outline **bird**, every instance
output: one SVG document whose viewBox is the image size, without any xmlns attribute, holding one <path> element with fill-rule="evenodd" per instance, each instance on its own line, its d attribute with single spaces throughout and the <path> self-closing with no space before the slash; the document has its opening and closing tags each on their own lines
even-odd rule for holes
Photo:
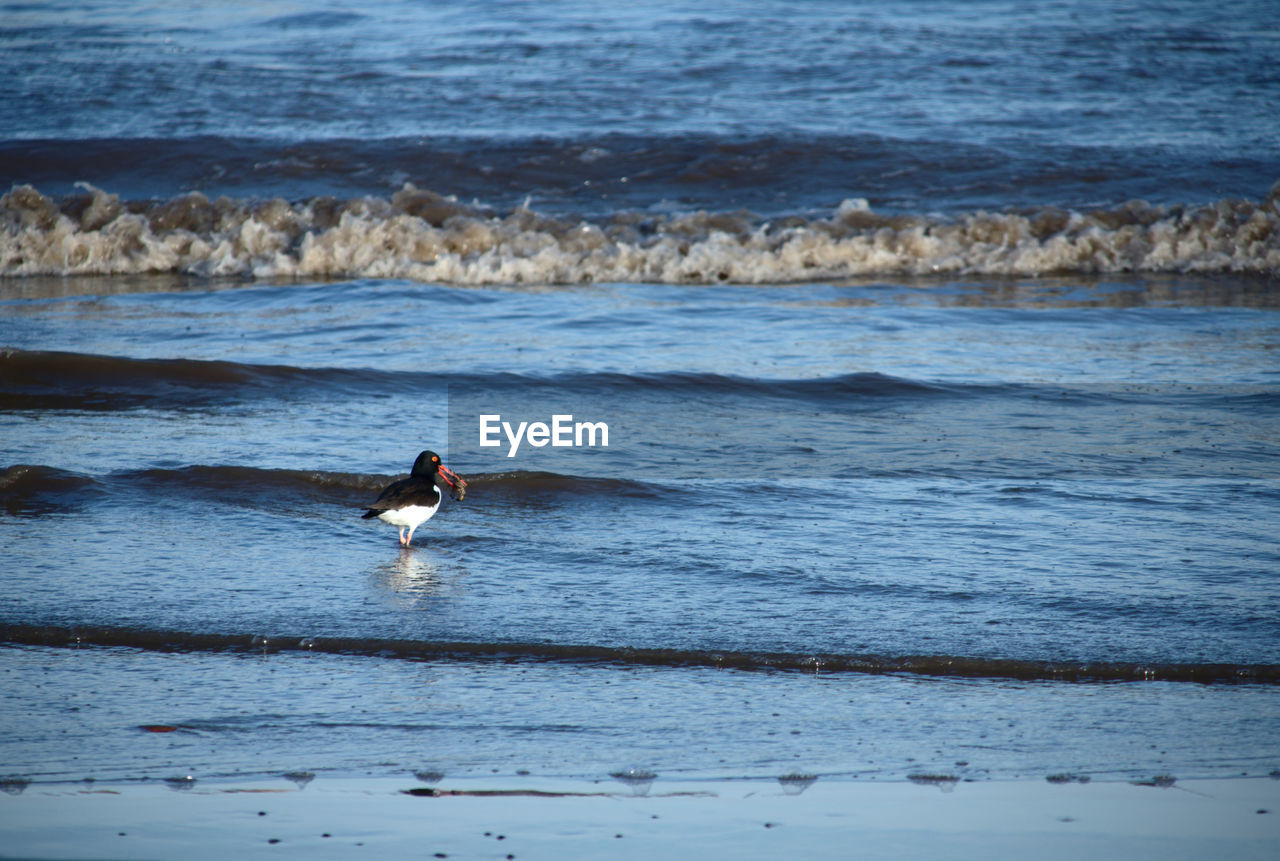
<svg viewBox="0 0 1280 861">
<path fill-rule="evenodd" d="M 362 515 L 362 519 L 377 518 L 399 528 L 399 541 L 404 548 L 409 546 L 415 529 L 434 515 L 442 499 L 440 490 L 447 489 L 453 498 L 460 501 L 464 498 L 467 482 L 443 465 L 439 456 L 435 452 L 428 450 L 420 453 L 414 463 L 409 477 L 388 485 Z"/>
</svg>

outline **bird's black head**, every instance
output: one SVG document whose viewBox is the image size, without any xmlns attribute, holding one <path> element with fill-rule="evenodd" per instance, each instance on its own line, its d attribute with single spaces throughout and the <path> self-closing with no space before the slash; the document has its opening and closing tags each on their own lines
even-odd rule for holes
<svg viewBox="0 0 1280 861">
<path fill-rule="evenodd" d="M 411 473 L 416 476 L 427 478 L 432 477 L 438 469 L 441 463 L 441 459 L 435 452 L 427 450 L 422 452 L 414 462 Z"/>
<path fill-rule="evenodd" d="M 448 491 L 454 499 L 460 500 L 464 499 L 467 482 L 443 465 L 439 456 L 430 450 L 421 453 L 415 461 L 412 470 L 412 475 L 432 480 L 440 488 Z"/>
</svg>

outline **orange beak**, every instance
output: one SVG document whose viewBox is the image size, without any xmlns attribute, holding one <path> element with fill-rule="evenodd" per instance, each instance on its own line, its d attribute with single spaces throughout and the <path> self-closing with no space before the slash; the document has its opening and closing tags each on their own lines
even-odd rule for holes
<svg viewBox="0 0 1280 861">
<path fill-rule="evenodd" d="M 461 501 L 465 496 L 465 490 L 467 486 L 467 482 L 451 470 L 440 463 L 437 470 L 438 477 L 443 480 L 448 487 L 451 496 L 455 499 Z"/>
</svg>

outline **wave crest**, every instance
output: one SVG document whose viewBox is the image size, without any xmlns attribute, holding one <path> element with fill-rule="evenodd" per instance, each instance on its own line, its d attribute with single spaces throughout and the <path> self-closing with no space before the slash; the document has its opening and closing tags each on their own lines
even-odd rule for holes
<svg viewBox="0 0 1280 861">
<path fill-rule="evenodd" d="M 983 391 L 983 386 L 950 386 L 866 372 L 807 379 L 771 379 L 704 373 L 671 372 L 641 375 L 606 372 L 570 372 L 552 375 L 428 373 L 422 372 L 236 363 L 224 360 L 148 359 L 65 352 L 0 349 L 0 373 L 6 385 L 0 393 L 0 410 L 126 410 L 142 406 L 196 408 L 257 397 L 276 398 L 301 397 L 306 391 L 393 394 L 411 385 L 420 389 L 454 386 L 461 392 L 525 391 L 539 389 L 592 396 L 621 392 L 657 392 L 673 396 L 802 398 L 833 403 L 849 397 L 930 397 Z"/>
<path fill-rule="evenodd" d="M 328 368 L 310 369 L 281 365 L 244 364 L 221 360 L 173 359 L 147 359 L 67 352 L 2 349 L 0 353 L 0 372 L 6 385 L 0 393 L 0 409 L 17 410 L 61 409 L 99 410 L 103 411 L 148 406 L 200 407 L 238 399 L 254 394 L 277 398 L 300 387 L 319 387 L 329 391 L 361 391 L 384 382 L 387 375 L 373 371 Z"/>
<path fill-rule="evenodd" d="M 390 482 L 405 476 L 311 470 L 275 469 L 233 465 L 198 465 L 125 471 L 95 477 L 41 465 L 20 464 L 0 469 L 0 509 L 13 514 L 45 513 L 74 506 L 89 492 L 159 493 L 166 497 L 198 494 L 224 503 L 266 508 L 279 508 L 283 499 L 295 506 L 300 498 L 314 503 L 364 507 Z M 520 470 L 467 475 L 468 496 L 482 495 L 494 501 L 515 501 L 532 498 L 595 496 L 643 498 L 661 498 L 660 488 L 637 481 Z"/>
<path fill-rule="evenodd" d="M 178 273 L 206 277 L 281 278 L 381 277 L 460 285 L 605 282 L 717 283 L 778 283 L 889 274 L 954 273 L 1016 275 L 1125 272 L 1280 273 L 1280 182 L 1262 202 L 1228 199 L 1201 206 L 1158 206 L 1139 201 L 1089 213 L 1047 207 L 1033 212 L 973 212 L 953 217 L 875 214 L 863 200 L 847 200 L 829 217 L 762 220 L 748 212 L 657 214 L 623 211 L 598 220 L 545 217 L 523 206 L 503 215 L 407 184 L 389 199 L 316 197 L 298 202 L 209 199 L 198 191 L 166 201 L 128 201 L 86 184 L 85 194 L 58 202 L 25 184 L 0 197 L 0 276 Z"/>
<path fill-rule="evenodd" d="M 11 516 L 38 515 L 74 509 L 84 496 L 99 489 L 94 479 L 56 468 L 40 465 L 17 464 L 0 470 L 0 510 Z"/>
<path fill-rule="evenodd" d="M 123 647 L 160 651 L 299 651 L 411 660 L 448 661 L 516 661 L 649 666 L 776 672 L 900 674 L 954 677 L 1092 682 L 1105 681 L 1154 681 L 1209 683 L 1280 684 L 1280 665 L 1254 664 L 1083 662 L 1044 661 L 940 655 L 893 656 L 727 651 L 656 647 L 644 648 L 574 644 L 499 642 L 449 642 L 357 637 L 302 637 L 286 634 L 263 638 L 242 634 L 190 632 L 91 626 L 69 627 L 0 623 L 0 642 L 26 645 Z"/>
</svg>

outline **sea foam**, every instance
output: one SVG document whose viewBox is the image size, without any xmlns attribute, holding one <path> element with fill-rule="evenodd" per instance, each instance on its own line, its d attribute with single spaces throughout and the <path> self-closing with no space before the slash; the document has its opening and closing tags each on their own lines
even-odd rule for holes
<svg viewBox="0 0 1280 861">
<path fill-rule="evenodd" d="M 381 277 L 460 285 L 609 282 L 708 283 L 779 283 L 874 275 L 941 273 L 1007 275 L 1134 272 L 1280 274 L 1280 182 L 1262 202 L 1229 198 L 1205 205 L 1160 206 L 1138 201 L 1092 212 L 1051 208 L 1014 212 L 972 212 L 956 216 L 876 213 L 862 200 L 847 200 L 826 217 L 793 216 L 766 220 L 744 211 L 671 214 L 623 211 L 602 219 L 550 217 L 523 206 L 503 214 L 407 184 L 389 198 L 366 197 L 345 201 L 323 196 L 301 201 L 208 198 L 197 192 L 164 201 L 130 201 L 85 184 L 82 194 L 58 201 L 25 184 L 0 197 L 0 277 L 177 273 L 202 277 L 279 278 Z"/>
</svg>

